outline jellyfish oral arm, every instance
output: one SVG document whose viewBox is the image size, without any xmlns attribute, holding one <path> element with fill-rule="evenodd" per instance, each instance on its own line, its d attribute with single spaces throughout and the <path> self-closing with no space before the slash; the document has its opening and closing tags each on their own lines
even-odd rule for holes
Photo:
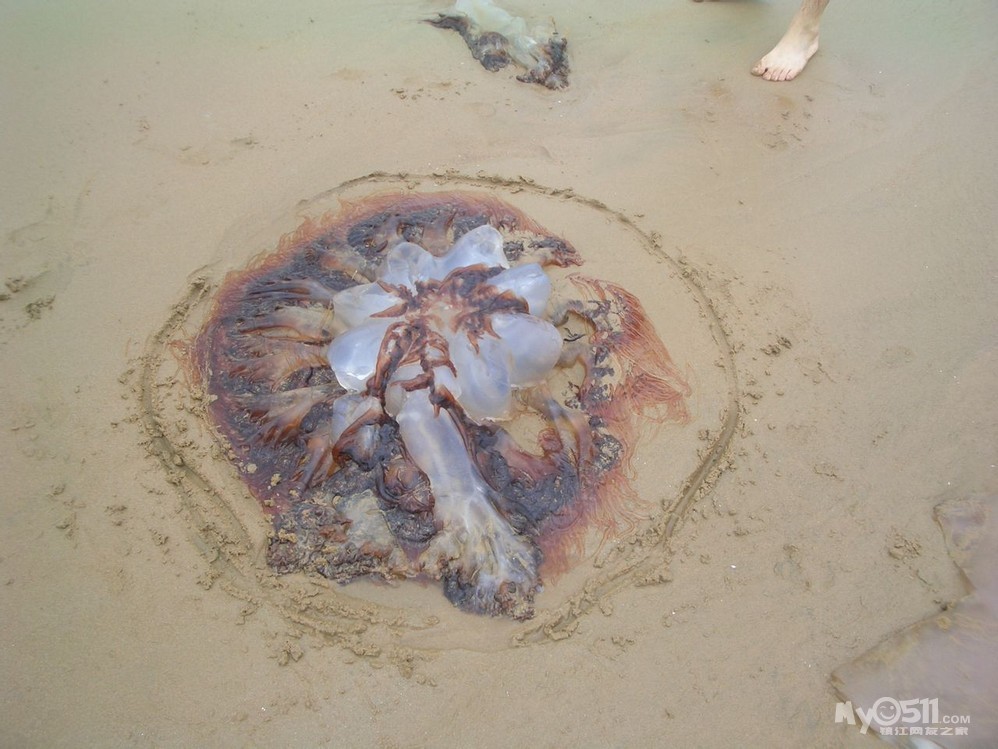
<svg viewBox="0 0 998 749">
<path fill-rule="evenodd" d="M 397 416 L 402 442 L 413 461 L 428 477 L 434 498 L 433 515 L 440 529 L 421 557 L 424 572 L 443 580 L 448 598 L 461 608 L 490 613 L 509 613 L 518 618 L 531 616 L 533 597 L 538 585 L 537 553 L 531 543 L 520 536 L 495 508 L 489 498 L 489 488 L 469 455 L 461 429 L 446 408 L 437 408 L 431 403 L 428 391 L 421 389 L 410 392 Z"/>
<path fill-rule="evenodd" d="M 551 292 L 551 282 L 537 263 L 512 268 L 504 253 L 502 235 L 494 228 L 486 224 L 466 233 L 443 255 L 435 256 L 409 241 L 390 249 L 376 282 L 338 292 L 333 303 L 346 330 L 329 344 L 328 360 L 340 384 L 349 392 L 375 394 L 384 401 L 386 415 L 395 418 L 404 451 L 427 478 L 433 498 L 433 521 L 437 531 L 417 560 L 419 571 L 443 582 L 446 595 L 455 605 L 470 611 L 529 618 L 538 585 L 539 552 L 534 540 L 518 532 L 497 507 L 495 494 L 476 464 L 476 449 L 466 433 L 468 425 L 507 420 L 512 416 L 514 391 L 542 384 L 560 359 L 562 340 L 557 328 L 541 317 Z"/>
</svg>

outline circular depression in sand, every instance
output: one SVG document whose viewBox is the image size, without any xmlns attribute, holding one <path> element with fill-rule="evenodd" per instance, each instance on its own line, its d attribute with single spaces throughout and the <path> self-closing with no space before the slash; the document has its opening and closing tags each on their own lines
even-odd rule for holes
<svg viewBox="0 0 998 749">
<path fill-rule="evenodd" d="M 336 187 L 273 217 L 242 222 L 229 234 L 214 265 L 198 273 L 162 328 L 152 337 L 144 360 L 142 408 L 152 451 L 180 493 L 195 542 L 210 564 L 208 579 L 222 581 L 227 591 L 258 604 L 274 606 L 288 618 L 358 652 L 374 655 L 396 648 L 434 649 L 459 647 L 489 650 L 569 636 L 587 613 L 620 587 L 660 583 L 668 578 L 669 538 L 698 496 L 707 490 L 737 423 L 737 390 L 730 347 L 712 305 L 687 268 L 671 258 L 656 237 L 640 229 L 630 218 L 594 199 L 516 178 L 448 175 L 368 175 Z M 619 285 L 639 299 L 656 332 L 691 387 L 686 423 L 650 424 L 640 432 L 632 449 L 630 483 L 640 499 L 639 521 L 611 539 L 592 533 L 572 569 L 544 582 L 536 597 L 534 618 L 523 622 L 464 613 L 450 606 L 437 585 L 406 581 L 390 584 L 361 578 L 344 585 L 300 573 L 279 576 L 267 566 L 266 551 L 271 525 L 212 429 L 202 393 L 183 375 L 188 346 L 208 316 L 214 291 L 227 273 L 276 248 L 279 240 L 307 219 L 337 211 L 342 201 L 355 201 L 375 194 L 404 195 L 455 190 L 483 193 L 501 199 L 571 244 L 581 255 L 585 275 Z"/>
</svg>

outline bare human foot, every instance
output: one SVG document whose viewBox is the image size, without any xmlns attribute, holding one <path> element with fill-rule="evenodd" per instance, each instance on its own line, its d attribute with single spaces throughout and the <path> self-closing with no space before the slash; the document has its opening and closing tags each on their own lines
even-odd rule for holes
<svg viewBox="0 0 998 749">
<path fill-rule="evenodd" d="M 771 81 L 788 81 L 793 79 L 802 71 L 809 60 L 818 49 L 818 40 L 819 20 L 829 0 L 803 0 L 801 7 L 793 19 L 787 31 L 779 43 L 752 68 L 752 73 Z"/>
</svg>

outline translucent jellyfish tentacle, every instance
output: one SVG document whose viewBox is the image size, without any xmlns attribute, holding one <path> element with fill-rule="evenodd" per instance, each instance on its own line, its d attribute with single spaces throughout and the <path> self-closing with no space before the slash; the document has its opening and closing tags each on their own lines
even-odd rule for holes
<svg viewBox="0 0 998 749">
<path fill-rule="evenodd" d="M 332 310 L 322 307 L 285 306 L 267 314 L 243 322 L 237 330 L 242 334 L 257 334 L 266 338 L 279 338 L 317 344 L 327 344 L 333 337 L 334 331 Z"/>
<path fill-rule="evenodd" d="M 233 357 L 232 370 L 234 374 L 241 375 L 254 382 L 266 383 L 275 391 L 293 374 L 303 369 L 324 367 L 327 360 L 325 348 L 313 344 L 281 340 L 264 342 L 256 340 L 243 348 L 246 355 L 242 358 Z"/>
<path fill-rule="evenodd" d="M 237 398 L 251 417 L 259 426 L 259 437 L 267 444 L 274 444 L 294 437 L 300 433 L 303 421 L 312 408 L 320 404 L 332 404 L 344 391 L 337 386 L 330 383 L 320 386 L 312 386 L 273 393 L 253 394 L 241 396 Z"/>
</svg>

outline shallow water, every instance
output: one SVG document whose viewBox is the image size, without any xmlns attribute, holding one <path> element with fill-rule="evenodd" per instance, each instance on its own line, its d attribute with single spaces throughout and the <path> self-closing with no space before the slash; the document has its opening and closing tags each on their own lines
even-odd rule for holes
<svg viewBox="0 0 998 749">
<path fill-rule="evenodd" d="M 0 3 L 0 259 L 0 382 L 2 506 L 2 743 L 13 745 L 509 745 L 877 745 L 835 718 L 831 671 L 965 592 L 931 515 L 939 500 L 996 490 L 995 203 L 994 3 L 831 4 L 822 27 L 822 47 L 801 78 L 790 84 L 763 83 L 746 72 L 783 32 L 796 1 L 616 3 L 509 2 L 511 10 L 550 14 L 569 41 L 571 87 L 552 93 L 481 69 L 457 36 L 418 22 L 441 8 L 430 2 L 302 2 L 285 11 L 263 2 L 184 4 L 74 1 Z M 397 646 L 394 622 L 359 621 L 329 635 L 293 614 L 322 599 L 304 591 L 291 612 L 219 575 L 203 526 L 148 448 L 156 442 L 144 429 L 140 358 L 196 277 L 215 279 L 273 245 L 303 200 L 375 171 L 446 175 L 448 170 L 571 189 L 625 214 L 708 293 L 733 344 L 742 416 L 723 472 L 677 528 L 659 576 L 601 591 L 565 638 L 521 648 L 459 648 L 447 635 Z M 656 262 L 635 259 L 618 268 L 650 308 L 673 288 Z M 696 351 L 683 362 L 695 392 L 709 391 L 714 373 Z M 665 443 L 645 461 L 655 469 L 675 458 Z M 570 236 L 575 223 L 567 213 L 553 233 Z M 716 418 L 723 403 L 703 403 L 703 418 Z"/>
</svg>

